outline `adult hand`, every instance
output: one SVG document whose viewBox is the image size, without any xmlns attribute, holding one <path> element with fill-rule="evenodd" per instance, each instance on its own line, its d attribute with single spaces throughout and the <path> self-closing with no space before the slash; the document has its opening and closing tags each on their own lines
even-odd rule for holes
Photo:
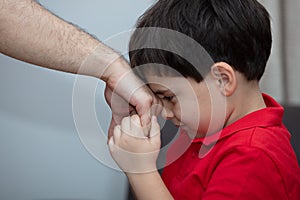
<svg viewBox="0 0 300 200">
<path fill-rule="evenodd" d="M 123 171 L 131 174 L 134 173 L 145 173 L 152 172 L 157 170 L 156 166 L 156 162 L 158 155 L 161 143 L 160 138 L 160 127 L 155 116 L 151 117 L 151 126 L 148 128 L 146 128 L 149 133 L 149 137 L 144 136 L 145 127 L 142 126 L 138 115 L 134 115 L 127 117 L 123 118 L 121 125 L 116 126 L 114 129 L 113 134 L 109 141 L 109 148 L 112 156 L 119 166 Z"/>
<path fill-rule="evenodd" d="M 159 101 L 149 88 L 137 77 L 135 75 L 129 66 L 127 62 L 123 59 L 119 59 L 107 68 L 103 77 L 107 84 L 105 90 L 105 97 L 108 104 L 112 110 L 112 118 L 109 130 L 109 137 L 111 136 L 114 128 L 117 124 L 120 124 L 121 120 L 125 117 L 137 113 L 140 117 L 142 126 L 147 126 L 150 122 L 150 118 L 151 114 L 156 114 L 160 112 L 155 105 L 160 103 Z"/>
</svg>

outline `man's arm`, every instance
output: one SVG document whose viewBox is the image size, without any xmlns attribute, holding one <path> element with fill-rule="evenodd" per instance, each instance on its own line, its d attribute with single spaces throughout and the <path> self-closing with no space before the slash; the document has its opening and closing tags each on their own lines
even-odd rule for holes
<svg viewBox="0 0 300 200">
<path fill-rule="evenodd" d="M 0 51 L 4 54 L 26 62 L 52 69 L 74 73 L 78 73 L 93 76 L 99 78 L 106 79 L 102 75 L 104 68 L 114 59 L 118 57 L 117 53 L 105 46 L 96 39 L 82 30 L 52 14 L 33 0 L 0 0 Z M 79 69 L 85 59 L 96 49 L 100 53 L 94 57 L 96 65 L 92 65 L 80 70 Z"/>
<path fill-rule="evenodd" d="M 108 88 L 116 93 L 132 106 L 143 119 L 143 124 L 147 124 L 150 120 L 148 114 L 150 108 L 155 99 L 153 97 L 151 93 L 137 77 L 132 72 L 130 67 L 126 61 L 111 49 L 103 44 L 94 37 L 73 25 L 68 23 L 51 13 L 33 0 L 0 0 L 0 52 L 7 55 L 20 60 L 37 65 L 56 70 L 78 74 L 87 75 L 99 78 L 106 82 Z"/>
</svg>

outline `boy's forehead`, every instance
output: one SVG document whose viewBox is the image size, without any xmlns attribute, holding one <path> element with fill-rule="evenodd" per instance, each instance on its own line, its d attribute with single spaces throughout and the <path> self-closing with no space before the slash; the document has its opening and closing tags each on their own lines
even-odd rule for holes
<svg viewBox="0 0 300 200">
<path fill-rule="evenodd" d="M 158 76 L 154 75 L 156 76 L 147 76 L 147 83 L 150 87 L 152 90 L 167 91 L 174 91 L 178 90 L 183 89 L 186 87 L 190 87 L 188 86 L 190 85 L 188 79 L 184 77 L 172 77 Z"/>
<path fill-rule="evenodd" d="M 170 82 L 169 78 L 165 78 L 158 76 L 147 76 L 147 83 L 151 89 L 155 92 L 160 91 L 165 91 L 170 90 Z"/>
</svg>

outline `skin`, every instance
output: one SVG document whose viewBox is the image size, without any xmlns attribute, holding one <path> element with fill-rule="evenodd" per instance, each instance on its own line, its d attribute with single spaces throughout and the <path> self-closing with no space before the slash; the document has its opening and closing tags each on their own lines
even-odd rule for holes
<svg viewBox="0 0 300 200">
<path fill-rule="evenodd" d="M 191 138 L 198 137 L 202 137 L 207 134 L 211 134 L 227 126 L 248 114 L 266 107 L 261 94 L 257 81 L 247 81 L 242 74 L 234 70 L 231 66 L 224 62 L 220 62 L 211 67 L 211 72 L 206 76 L 204 81 L 197 83 L 194 79 L 181 77 L 157 77 L 151 76 L 147 77 L 151 89 L 163 103 L 164 109 L 162 116 L 171 120 L 175 124 L 186 130 Z M 153 159 L 153 152 L 159 151 L 159 146 L 153 144 L 148 141 L 160 139 L 150 135 L 146 138 L 134 137 L 142 134 L 141 129 L 127 128 L 132 126 L 128 124 L 139 120 L 136 115 L 123 121 L 121 126 L 115 130 L 109 144 L 111 154 L 120 167 L 126 174 L 137 199 L 172 199 L 172 197 L 159 175 L 155 166 L 156 159 Z M 141 148 L 144 156 L 140 161 L 146 162 L 152 170 L 147 167 L 137 170 L 127 165 L 133 160 L 127 155 L 130 153 L 140 152 Z M 160 132 L 155 121 L 153 121 L 149 132 Z M 196 117 L 195 110 L 200 113 L 200 118 Z M 222 118 L 217 115 L 220 110 L 225 112 L 220 114 Z M 194 119 L 199 119 L 198 123 L 194 123 Z M 210 120 L 214 116 L 213 121 Z"/>
<path fill-rule="evenodd" d="M 142 124 L 148 124 L 150 121 L 149 111 L 152 105 L 155 101 L 155 98 L 149 89 L 143 85 L 141 81 L 134 76 L 128 63 L 114 51 L 89 34 L 54 15 L 33 0 L 0 0 L 0 52 L 11 57 L 46 68 L 77 74 L 92 76 L 101 79 L 107 83 L 106 93 L 105 93 L 108 104 L 111 105 L 112 99 L 112 90 L 116 95 L 119 103 L 123 107 L 128 107 L 128 102 L 131 108 L 137 112 L 142 119 Z M 125 113 L 113 113 L 113 116 L 123 117 L 129 115 L 128 109 Z M 112 127 L 120 122 L 113 119 L 111 123 Z"/>
</svg>

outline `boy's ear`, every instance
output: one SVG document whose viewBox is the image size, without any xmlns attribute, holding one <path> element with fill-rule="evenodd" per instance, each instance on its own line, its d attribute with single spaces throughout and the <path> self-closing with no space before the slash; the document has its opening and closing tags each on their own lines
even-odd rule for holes
<svg viewBox="0 0 300 200">
<path fill-rule="evenodd" d="M 237 79 L 235 71 L 230 65 L 224 62 L 217 62 L 219 63 L 215 63 L 211 68 L 211 74 L 213 79 L 214 79 L 217 86 L 220 90 L 224 96 L 231 96 L 234 92 L 236 90 L 237 84 Z"/>
</svg>

